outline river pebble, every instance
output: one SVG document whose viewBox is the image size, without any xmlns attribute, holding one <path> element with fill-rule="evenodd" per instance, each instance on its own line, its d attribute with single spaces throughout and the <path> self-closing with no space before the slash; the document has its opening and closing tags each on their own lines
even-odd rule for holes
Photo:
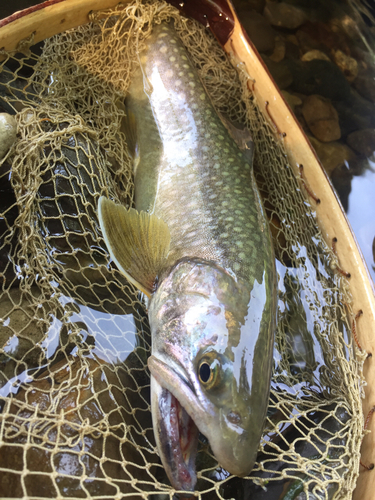
<svg viewBox="0 0 375 500">
<path fill-rule="evenodd" d="M 346 140 L 348 145 L 357 152 L 368 157 L 372 156 L 375 150 L 375 128 L 367 128 L 369 129 L 360 130 L 353 132 L 347 136 Z"/>
<path fill-rule="evenodd" d="M 14 117 L 7 113 L 0 113 L 0 160 L 5 156 L 15 141 L 17 133 L 17 123 Z"/>
<path fill-rule="evenodd" d="M 269 20 L 272 25 L 285 28 L 291 29 L 295 29 L 302 25 L 303 23 L 307 21 L 307 15 L 303 10 L 296 6 L 283 2 L 277 3 L 268 1 L 264 9 L 264 16 Z"/>
<path fill-rule="evenodd" d="M 319 95 L 311 95 L 306 98 L 303 103 L 302 110 L 303 115 L 310 130 L 316 138 L 323 142 L 331 142 L 340 139 L 341 135 L 338 114 L 336 110 L 333 106 L 330 101 Z"/>
</svg>

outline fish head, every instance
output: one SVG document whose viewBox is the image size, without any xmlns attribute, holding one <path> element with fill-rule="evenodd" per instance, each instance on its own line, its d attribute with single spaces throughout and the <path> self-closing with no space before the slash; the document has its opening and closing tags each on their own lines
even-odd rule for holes
<svg viewBox="0 0 375 500">
<path fill-rule="evenodd" d="M 152 354 L 148 363 L 151 373 L 151 405 L 155 435 L 161 459 L 173 486 L 177 489 L 192 490 L 196 482 L 195 463 L 199 430 L 209 441 L 213 453 L 221 466 L 237 476 L 247 475 L 253 468 L 268 406 L 273 344 L 273 323 L 267 319 L 272 306 L 265 277 L 264 283 L 253 282 L 252 287 L 237 280 L 227 272 L 214 264 L 196 259 L 183 259 L 162 279 L 149 304 L 149 314 L 152 336 Z"/>
</svg>

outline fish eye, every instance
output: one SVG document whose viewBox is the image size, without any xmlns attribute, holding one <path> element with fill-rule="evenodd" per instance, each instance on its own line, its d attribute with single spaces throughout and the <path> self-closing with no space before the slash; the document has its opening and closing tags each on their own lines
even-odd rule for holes
<svg viewBox="0 0 375 500">
<path fill-rule="evenodd" d="M 204 387 L 206 389 L 210 389 L 218 386 L 222 378 L 221 375 L 221 363 L 217 358 L 212 352 L 212 355 L 207 355 L 203 357 L 199 364 L 198 371 L 198 377 L 200 382 Z"/>
</svg>

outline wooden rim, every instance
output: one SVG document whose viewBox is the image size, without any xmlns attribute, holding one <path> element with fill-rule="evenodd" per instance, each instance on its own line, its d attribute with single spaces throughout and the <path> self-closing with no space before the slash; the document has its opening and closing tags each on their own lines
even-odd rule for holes
<svg viewBox="0 0 375 500">
<path fill-rule="evenodd" d="M 275 133 L 283 142 L 291 165 L 297 178 L 300 176 L 300 165 L 303 165 L 304 188 L 311 199 L 311 204 L 315 205 L 319 227 L 328 245 L 332 246 L 333 238 L 337 239 L 336 246 L 340 267 L 350 273 L 350 288 L 353 298 L 353 312 L 362 310 L 363 314 L 357 323 L 357 332 L 360 343 L 368 352 L 374 353 L 373 357 L 365 361 L 364 376 L 368 382 L 363 403 L 363 411 L 366 416 L 375 402 L 375 384 L 370 384 L 375 378 L 375 304 L 373 284 L 345 214 L 316 155 L 304 133 L 262 61 L 257 51 L 244 32 L 233 9 L 228 2 L 227 6 L 232 11 L 231 30 L 228 40 L 224 43 L 222 34 L 218 37 L 225 50 L 243 64 L 251 78 L 250 83 L 265 116 L 269 116 L 271 126 L 275 128 Z M 34 44 L 61 32 L 89 22 L 90 11 L 111 8 L 119 4 L 118 0 L 50 0 L 34 7 L 16 13 L 0 22 L 0 47 L 7 51 L 15 51 L 20 41 L 34 35 Z M 372 500 L 375 489 L 375 471 L 365 471 L 362 467 L 353 499 Z M 375 434 L 373 431 L 364 441 L 362 448 L 362 461 L 367 464 L 375 463 Z M 375 430 L 375 418 L 370 422 L 369 429 Z M 122 0 L 126 5 L 131 0 Z M 314 199 L 319 198 L 319 205 Z M 206 3 L 202 0 L 202 7 Z"/>
</svg>

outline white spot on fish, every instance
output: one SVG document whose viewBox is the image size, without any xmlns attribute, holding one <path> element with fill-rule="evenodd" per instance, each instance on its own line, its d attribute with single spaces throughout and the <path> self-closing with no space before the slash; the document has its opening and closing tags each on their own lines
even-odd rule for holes
<svg viewBox="0 0 375 500">
<path fill-rule="evenodd" d="M 236 246 L 240 248 L 243 248 L 243 242 L 239 240 L 235 242 Z"/>
<path fill-rule="evenodd" d="M 182 54 L 181 59 L 186 60 L 187 60 L 187 58 L 184 54 L 183 56 Z"/>
<path fill-rule="evenodd" d="M 175 48 L 174 47 L 173 52 L 177 53 L 179 51 L 177 50 L 179 49 Z"/>
<path fill-rule="evenodd" d="M 213 168 L 217 169 L 220 168 L 220 164 L 219 163 L 215 163 L 213 166 Z"/>
<path fill-rule="evenodd" d="M 189 67 L 189 65 L 185 64 L 183 64 L 182 67 L 188 69 Z"/>
<path fill-rule="evenodd" d="M 162 45 L 164 46 L 160 46 L 162 47 L 159 49 L 161 53 L 166 53 L 167 51 L 168 50 L 166 45 Z"/>
<path fill-rule="evenodd" d="M 234 231 L 239 233 L 242 232 L 242 229 L 238 227 L 234 227 L 233 229 Z"/>
<path fill-rule="evenodd" d="M 177 59 L 173 56 L 172 56 L 168 58 L 170 59 L 168 60 L 171 62 L 173 62 Z"/>
<path fill-rule="evenodd" d="M 180 86 L 182 83 L 182 81 L 180 80 L 176 80 L 175 83 L 176 86 Z"/>
<path fill-rule="evenodd" d="M 240 252 L 238 255 L 239 258 L 243 260 L 244 259 L 246 258 L 246 254 L 244 252 Z"/>
<path fill-rule="evenodd" d="M 228 238 L 229 234 L 227 233 L 223 233 L 222 232 L 221 237 L 225 239 L 226 238 Z"/>
<path fill-rule="evenodd" d="M 239 271 L 241 267 L 239 263 L 235 262 L 233 265 L 234 272 L 235 271 L 239 272 L 237 271 Z"/>
<path fill-rule="evenodd" d="M 207 133 L 203 136 L 208 139 L 209 138 L 211 137 L 211 134 L 209 133 Z"/>
<path fill-rule="evenodd" d="M 195 103 L 191 105 L 192 109 L 197 109 L 198 107 L 199 106 Z"/>
<path fill-rule="evenodd" d="M 189 82 L 189 86 L 190 86 L 194 88 L 196 86 L 195 82 L 191 81 Z"/>
<path fill-rule="evenodd" d="M 209 196 L 209 199 L 213 199 L 217 198 L 218 195 L 217 194 L 213 194 Z"/>
<path fill-rule="evenodd" d="M 203 100 L 202 101 L 206 99 L 206 96 L 203 92 L 202 94 L 200 94 L 199 98 L 201 99 L 199 100 Z"/>
<path fill-rule="evenodd" d="M 172 70 L 167 70 L 165 74 L 167 78 L 172 78 L 174 73 L 173 72 Z"/>
</svg>

